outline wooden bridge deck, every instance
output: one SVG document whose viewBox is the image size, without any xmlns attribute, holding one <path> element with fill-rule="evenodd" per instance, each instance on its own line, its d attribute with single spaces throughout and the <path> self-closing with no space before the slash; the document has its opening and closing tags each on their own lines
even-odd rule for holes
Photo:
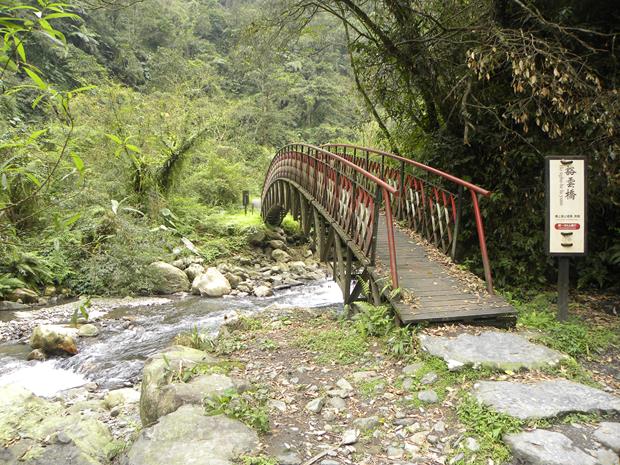
<svg viewBox="0 0 620 465">
<path fill-rule="evenodd" d="M 416 297 L 414 305 L 401 301 L 393 302 L 393 306 L 404 324 L 425 321 L 469 320 L 484 319 L 498 319 L 514 316 L 517 312 L 501 296 L 487 294 L 486 290 L 478 294 L 464 288 L 459 279 L 451 275 L 445 266 L 429 258 L 424 247 L 419 245 L 401 230 L 394 228 L 395 244 L 400 288 Z M 382 214 L 379 223 L 376 254 L 379 263 L 389 264 L 389 255 L 385 219 Z"/>
</svg>

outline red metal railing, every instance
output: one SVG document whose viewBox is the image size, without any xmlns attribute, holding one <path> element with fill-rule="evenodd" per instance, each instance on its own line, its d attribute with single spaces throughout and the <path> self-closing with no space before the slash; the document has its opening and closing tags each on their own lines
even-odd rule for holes
<svg viewBox="0 0 620 465">
<path fill-rule="evenodd" d="M 392 214 L 392 197 L 398 192 L 395 188 L 350 160 L 315 146 L 304 144 L 292 144 L 284 147 L 278 151 L 272 160 L 263 187 L 262 213 L 264 218 L 273 206 L 282 206 L 284 202 L 283 195 L 276 184 L 277 180 L 292 181 L 312 196 L 314 202 L 331 218 L 327 218 L 340 226 L 359 249 L 369 260 L 371 265 L 375 265 L 376 240 L 378 231 L 379 209 L 382 203 L 385 211 L 390 262 L 390 273 L 393 289 L 398 288 L 398 278 Z"/>
<path fill-rule="evenodd" d="M 484 227 L 479 205 L 479 196 L 489 196 L 490 192 L 478 186 L 454 176 L 416 161 L 388 152 L 347 144 L 325 144 L 323 148 L 344 158 L 378 177 L 397 190 L 394 200 L 396 217 L 407 222 L 408 226 L 420 233 L 441 250 L 455 257 L 459 230 L 464 188 L 470 192 L 487 288 L 490 294 L 494 294 L 491 270 L 487 251 Z M 453 192 L 445 187 L 450 183 L 457 186 L 457 192 Z M 433 176 L 440 182 L 430 182 L 428 178 Z M 425 178 L 421 177 L 420 172 L 425 174 Z"/>
</svg>

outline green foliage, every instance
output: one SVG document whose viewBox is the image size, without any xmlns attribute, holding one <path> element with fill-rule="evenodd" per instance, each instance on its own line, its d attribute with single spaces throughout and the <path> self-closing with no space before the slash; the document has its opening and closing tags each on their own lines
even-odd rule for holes
<svg viewBox="0 0 620 465">
<path fill-rule="evenodd" d="M 11 247 L 3 257 L 3 261 L 0 267 L 0 273 L 14 277 L 30 286 L 45 285 L 53 282 L 53 277 L 48 262 L 42 257 L 34 253 L 23 252 L 17 248 Z"/>
<path fill-rule="evenodd" d="M 84 301 L 80 301 L 76 307 L 72 315 L 70 322 L 73 326 L 77 328 L 78 322 L 80 315 L 87 322 L 89 318 L 89 312 L 88 310 L 92 305 L 90 297 L 87 297 Z"/>
<path fill-rule="evenodd" d="M 523 423 L 517 419 L 495 411 L 477 402 L 476 398 L 466 394 L 457 407 L 457 413 L 460 421 L 467 429 L 467 433 L 475 435 L 477 438 L 481 449 L 476 453 L 479 458 L 482 457 L 490 459 L 495 463 L 503 463 L 509 460 L 511 456 L 509 449 L 502 441 L 502 437 L 506 434 L 515 433 L 520 431 Z M 466 457 L 472 453 L 468 450 L 464 450 Z M 467 458 L 461 463 L 468 463 Z"/>
<path fill-rule="evenodd" d="M 268 393 L 266 389 L 256 389 L 252 391 L 247 391 L 242 394 L 238 394 L 233 390 L 212 398 L 206 398 L 204 402 L 207 415 L 213 415 L 224 414 L 240 421 L 253 428 L 260 433 L 267 433 L 270 429 L 267 405 L 268 397 Z"/>
<path fill-rule="evenodd" d="M 240 457 L 240 465 L 279 465 L 277 459 L 269 457 L 263 455 L 257 456 L 251 456 L 245 455 Z"/>
<path fill-rule="evenodd" d="M 195 349 L 206 351 L 213 348 L 213 340 L 206 334 L 200 331 L 197 325 L 194 325 L 192 329 L 188 332 L 184 332 L 177 335 L 174 339 L 174 344 L 189 347 Z"/>
<path fill-rule="evenodd" d="M 298 347 L 307 349 L 318 353 L 317 360 L 322 363 L 337 363 L 346 365 L 359 361 L 368 349 L 368 339 L 353 328 L 344 326 L 336 329 L 329 329 L 310 332 L 299 336 L 295 343 Z"/>
<path fill-rule="evenodd" d="M 541 294 L 528 302 L 513 301 L 519 312 L 518 323 L 522 326 L 542 331 L 541 341 L 552 348 L 556 349 L 573 357 L 590 357 L 597 353 L 602 353 L 610 347 L 620 343 L 620 336 L 617 328 L 599 325 L 576 316 L 571 316 L 568 322 L 559 322 L 555 313 L 552 308 L 551 295 L 547 294 Z"/>
<path fill-rule="evenodd" d="M 7 274 L 0 274 L 0 298 L 2 298 L 10 293 L 16 289 L 25 286 L 24 282 Z"/>
</svg>

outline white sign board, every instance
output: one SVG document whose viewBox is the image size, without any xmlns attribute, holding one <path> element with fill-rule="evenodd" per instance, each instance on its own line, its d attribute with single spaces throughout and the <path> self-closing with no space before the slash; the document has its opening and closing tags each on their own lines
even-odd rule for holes
<svg viewBox="0 0 620 465">
<path fill-rule="evenodd" d="M 547 253 L 554 255 L 582 255 L 586 253 L 587 249 L 586 239 L 587 235 L 587 191 L 586 186 L 587 164 L 585 157 L 546 157 L 546 193 L 547 207 L 546 230 L 546 243 Z"/>
</svg>

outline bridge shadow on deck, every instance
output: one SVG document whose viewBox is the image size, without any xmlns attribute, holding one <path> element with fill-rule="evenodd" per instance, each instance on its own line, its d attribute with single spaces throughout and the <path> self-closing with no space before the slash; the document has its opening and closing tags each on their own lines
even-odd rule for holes
<svg viewBox="0 0 620 465">
<path fill-rule="evenodd" d="M 394 228 L 396 255 L 400 289 L 415 296 L 413 304 L 402 301 L 391 302 L 404 324 L 425 321 L 467 320 L 488 319 L 504 319 L 516 316 L 516 310 L 500 296 L 492 295 L 485 291 L 478 293 L 466 289 L 459 279 L 449 273 L 447 267 L 429 258 L 426 249 L 398 228 Z M 378 262 L 386 265 L 390 264 L 385 218 L 382 214 L 379 220 L 376 254 Z"/>
</svg>

